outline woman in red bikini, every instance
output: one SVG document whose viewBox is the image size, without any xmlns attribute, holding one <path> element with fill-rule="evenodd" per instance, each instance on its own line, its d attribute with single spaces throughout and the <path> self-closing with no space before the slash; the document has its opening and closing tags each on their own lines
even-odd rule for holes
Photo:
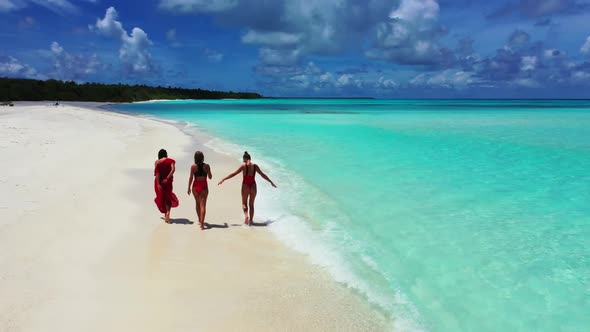
<svg viewBox="0 0 590 332">
<path fill-rule="evenodd" d="M 158 153 L 158 159 L 155 163 L 154 176 L 155 176 L 154 185 L 156 196 L 154 200 L 160 212 L 164 213 L 164 219 L 166 223 L 170 223 L 170 212 L 171 208 L 179 206 L 179 202 L 176 196 L 173 192 L 173 175 L 175 171 L 175 161 L 172 159 L 167 157 L 167 150 L 161 149 Z"/>
<path fill-rule="evenodd" d="M 196 203 L 196 210 L 201 230 L 203 230 L 204 226 L 206 210 L 206 205 L 208 194 L 207 176 L 211 180 L 212 175 L 210 166 L 204 162 L 204 154 L 200 151 L 196 151 L 194 155 L 194 163 L 191 167 L 187 193 L 191 195 L 191 184 L 192 186 L 192 190 Z"/>
<path fill-rule="evenodd" d="M 276 189 L 276 186 L 270 178 L 265 174 L 262 171 L 257 165 L 251 162 L 251 158 L 247 151 L 243 154 L 243 160 L 244 164 L 239 167 L 236 171 L 227 176 L 218 183 L 219 186 L 226 180 L 231 178 L 242 172 L 243 174 L 243 179 L 241 191 L 242 199 L 242 207 L 245 217 L 244 223 L 250 226 L 253 221 L 254 211 L 254 203 L 257 192 L 257 188 L 255 180 L 256 171 Z"/>
</svg>

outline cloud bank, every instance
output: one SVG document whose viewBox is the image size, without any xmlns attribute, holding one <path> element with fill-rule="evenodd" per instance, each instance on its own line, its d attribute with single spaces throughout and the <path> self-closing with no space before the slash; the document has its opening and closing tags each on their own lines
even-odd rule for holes
<svg viewBox="0 0 590 332">
<path fill-rule="evenodd" d="M 94 25 L 90 25 L 89 29 L 101 35 L 120 41 L 119 57 L 124 73 L 131 76 L 138 75 L 147 75 L 157 73 L 159 69 L 154 62 L 148 48 L 153 44 L 146 33 L 140 28 L 134 27 L 129 35 L 121 23 L 118 19 L 118 13 L 114 7 L 109 7 L 106 11 L 104 18 L 98 19 Z"/>
</svg>

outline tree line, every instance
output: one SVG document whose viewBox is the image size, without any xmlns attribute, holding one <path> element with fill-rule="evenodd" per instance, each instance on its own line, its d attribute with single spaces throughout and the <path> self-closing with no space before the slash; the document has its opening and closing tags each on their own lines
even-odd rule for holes
<svg viewBox="0 0 590 332">
<path fill-rule="evenodd" d="M 78 84 L 72 81 L 23 79 L 9 78 L 0 78 L 0 101 L 40 101 L 44 100 L 67 101 L 119 102 L 132 102 L 156 99 L 222 99 L 226 98 L 239 99 L 251 99 L 264 98 L 260 94 L 249 92 L 228 92 L 197 89 L 186 89 L 182 88 L 140 85 L 111 84 L 89 83 Z"/>
</svg>

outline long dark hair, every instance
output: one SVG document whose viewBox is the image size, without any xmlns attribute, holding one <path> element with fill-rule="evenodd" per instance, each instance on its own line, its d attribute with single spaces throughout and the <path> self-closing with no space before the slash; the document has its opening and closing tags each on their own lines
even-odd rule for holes
<svg viewBox="0 0 590 332">
<path fill-rule="evenodd" d="M 160 149 L 158 153 L 158 159 L 161 159 L 169 156 L 167 156 L 167 151 L 164 149 Z"/>
<path fill-rule="evenodd" d="M 196 151 L 194 155 L 194 160 L 195 164 L 200 165 L 204 163 L 204 155 L 202 151 Z"/>
<path fill-rule="evenodd" d="M 247 151 L 245 151 L 243 157 L 243 159 L 250 160 L 251 160 L 251 157 Z"/>
</svg>

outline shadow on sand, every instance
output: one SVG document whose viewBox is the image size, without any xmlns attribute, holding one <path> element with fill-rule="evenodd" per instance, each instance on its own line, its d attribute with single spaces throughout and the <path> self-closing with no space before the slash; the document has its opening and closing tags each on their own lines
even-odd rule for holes
<svg viewBox="0 0 590 332">
<path fill-rule="evenodd" d="M 170 220 L 170 224 L 179 224 L 190 225 L 194 224 L 194 222 L 189 220 L 190 219 L 184 218 L 171 218 Z M 165 220 L 163 219 L 165 218 L 161 217 L 162 220 Z"/>
<path fill-rule="evenodd" d="M 229 228 L 230 226 L 234 227 L 241 226 L 246 226 L 243 224 L 239 224 L 233 223 L 229 225 L 227 224 L 229 223 L 217 224 L 210 223 L 204 222 L 205 230 L 210 229 L 217 229 L 215 228 L 222 229 Z M 192 224 L 196 223 L 186 218 L 170 218 L 170 224 L 192 225 Z M 252 222 L 250 226 L 255 227 L 266 227 L 278 220 L 271 220 L 269 219 L 263 222 Z M 160 219 L 165 220 L 162 216 Z"/>
<path fill-rule="evenodd" d="M 266 227 L 275 222 L 277 220 L 267 220 L 263 222 L 253 222 L 252 221 L 251 226 L 258 227 Z"/>
<path fill-rule="evenodd" d="M 209 229 L 220 228 L 227 228 L 229 227 L 227 223 L 219 224 L 213 224 L 205 222 L 204 224 L 205 228 L 205 230 Z"/>
<path fill-rule="evenodd" d="M 275 220 L 270 220 L 270 219 L 263 222 L 252 222 L 250 226 L 255 227 L 266 227 L 275 222 L 277 221 Z M 235 227 L 238 226 L 246 226 L 246 225 L 242 223 L 243 224 L 232 224 L 230 225 Z"/>
</svg>

